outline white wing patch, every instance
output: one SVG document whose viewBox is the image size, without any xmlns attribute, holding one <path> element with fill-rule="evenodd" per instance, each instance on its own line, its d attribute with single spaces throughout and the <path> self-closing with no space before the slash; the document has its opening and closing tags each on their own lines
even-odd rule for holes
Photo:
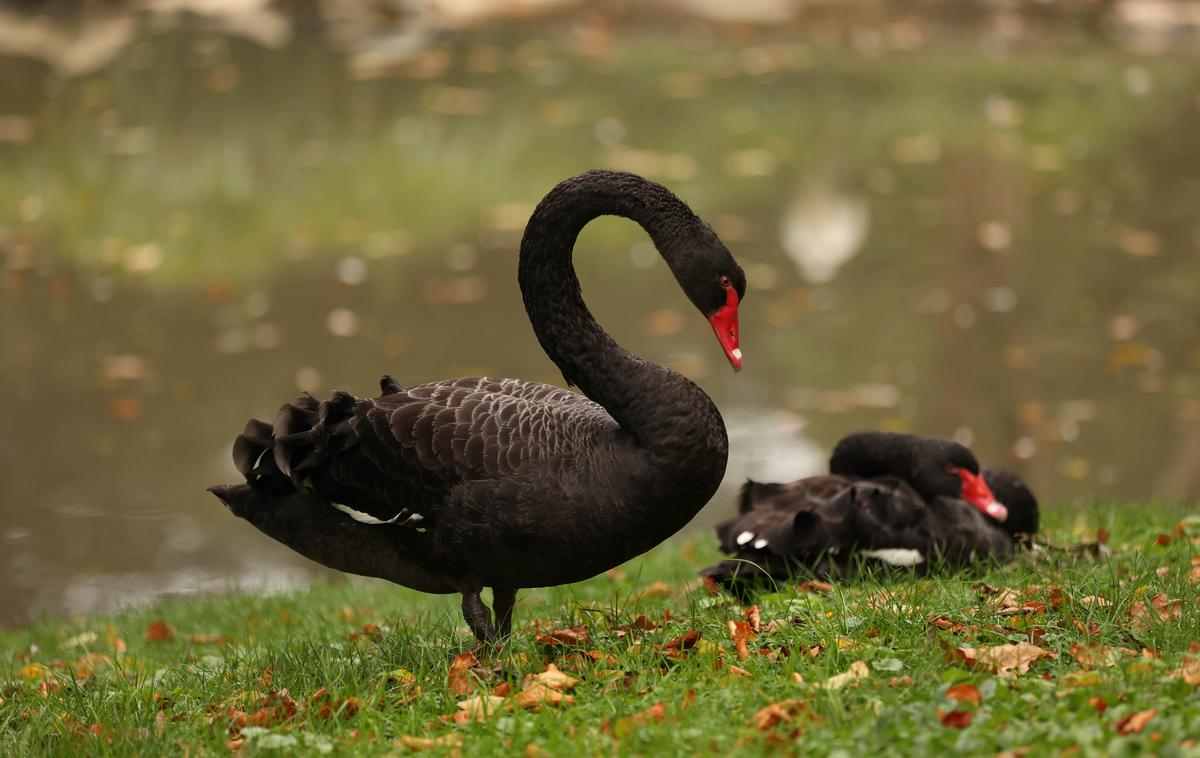
<svg viewBox="0 0 1200 758">
<path fill-rule="evenodd" d="M 924 562 L 924 557 L 917 549 L 885 548 L 881 549 L 860 551 L 863 556 L 876 559 L 891 565 L 908 567 L 915 566 Z"/>
<path fill-rule="evenodd" d="M 768 545 L 768 540 L 764 538 L 760 538 L 754 541 L 753 546 L 756 549 L 762 549 Z"/>
<path fill-rule="evenodd" d="M 742 531 L 736 538 L 736 544 L 740 546 L 745 545 L 753 539 L 755 535 L 751 532 L 747 531 Z"/>
<path fill-rule="evenodd" d="M 381 525 L 397 523 L 402 526 L 407 525 L 417 525 L 424 517 L 417 513 L 409 513 L 406 509 L 402 510 L 389 520 L 381 520 L 367 513 L 361 512 L 341 503 L 331 502 L 334 508 L 346 514 L 356 521 L 367 525 Z M 400 517 L 410 514 L 403 521 L 399 521 Z M 417 528 L 418 532 L 425 532 L 425 529 Z"/>
</svg>

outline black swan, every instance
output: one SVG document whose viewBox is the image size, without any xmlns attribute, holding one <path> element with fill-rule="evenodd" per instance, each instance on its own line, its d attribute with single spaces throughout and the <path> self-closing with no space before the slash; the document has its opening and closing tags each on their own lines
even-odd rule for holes
<svg viewBox="0 0 1200 758">
<path fill-rule="evenodd" d="M 746 482 L 738 500 L 739 515 L 716 526 L 723 553 L 734 556 L 701 572 L 742 597 L 755 583 L 786 579 L 798 574 L 810 574 L 823 579 L 851 575 L 863 562 L 915 567 L 920 573 L 936 568 L 961 568 L 988 561 L 1006 561 L 1015 554 L 1020 535 L 1033 535 L 1038 529 L 1037 499 L 1015 474 L 1000 469 L 982 469 L 969 449 L 949 440 L 880 432 L 863 432 L 846 437 L 835 447 L 828 475 L 810 477 L 786 484 Z"/>
<path fill-rule="evenodd" d="M 210 488 L 236 516 L 309 558 L 338 570 L 382 578 L 428 593 L 461 593 L 464 618 L 477 639 L 489 643 L 509 634 L 517 589 L 582 581 L 636 556 L 678 531 L 710 500 L 723 476 L 727 459 L 727 435 L 722 417 L 710 398 L 685 376 L 625 351 L 599 326 L 584 303 L 571 258 L 577 236 L 588 222 L 601 215 L 625 216 L 643 226 L 693 305 L 708 319 L 734 371 L 741 367 L 737 315 L 745 290 L 745 274 L 713 230 L 668 189 L 633 174 L 596 170 L 561 182 L 536 206 L 521 241 L 518 279 L 528 316 L 542 348 L 580 394 L 555 386 L 513 379 L 463 378 L 405 387 L 385 375 L 380 397 L 360 398 L 338 391 L 322 403 L 306 394 L 283 406 L 273 424 L 252 419 L 234 444 L 233 459 L 247 483 Z M 483 587 L 493 588 L 494 617 L 480 597 Z"/>
</svg>

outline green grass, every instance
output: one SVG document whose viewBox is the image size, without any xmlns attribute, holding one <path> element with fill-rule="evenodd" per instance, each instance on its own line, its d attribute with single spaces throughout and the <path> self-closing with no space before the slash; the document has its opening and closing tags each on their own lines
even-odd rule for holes
<svg viewBox="0 0 1200 758">
<path fill-rule="evenodd" d="M 708 535 L 673 541 L 621 569 L 578 585 L 522 593 L 514 638 L 463 679 L 472 687 L 521 689 L 521 676 L 543 671 L 549 661 L 576 678 L 572 703 L 532 711 L 514 707 L 512 695 L 484 722 L 453 723 L 458 702 L 474 696 L 450 692 L 450 658 L 469 641 L 454 598 L 429 597 L 373 581 L 327 584 L 287 595 L 222 594 L 180 598 L 115 614 L 0 633 L 0 755 L 76 754 L 165 755 L 226 754 L 234 746 L 244 754 L 406 754 L 401 736 L 450 739 L 436 751 L 471 754 L 620 754 L 661 755 L 797 753 L 863 755 L 873 751 L 917 755 L 949 750 L 973 756 L 1030 748 L 1032 755 L 1196 755 L 1200 723 L 1200 690 L 1176 674 L 1187 660 L 1200 658 L 1197 522 L 1170 508 L 1122 507 L 1051 513 L 1049 536 L 1066 544 L 1108 528 L 1113 555 L 1105 562 L 1061 556 L 937 580 L 901 576 L 843 584 L 828 592 L 801 593 L 789 585 L 758 598 L 764 628 L 740 659 L 730 638 L 729 621 L 744 621 L 743 608 L 726 597 L 711 598 L 694 580 L 696 569 L 717 557 Z M 1033 641 L 1049 654 L 1009 677 L 965 664 L 957 650 Z M 535 632 L 585 625 L 590 638 L 579 647 L 546 647 Z M 780 722 L 759 730 L 754 718 L 761 708 L 790 699 Z M 1004 613 L 1003 594 L 987 594 L 992 590 L 1016 589 L 1030 612 Z M 664 644 L 693 630 L 701 640 L 686 653 L 669 655 Z M 1123 718 L 1156 708 L 1141 730 L 1119 734 Z M 147 641 L 146 632 L 159 619 L 172 627 L 172 640 Z M 1092 644 L 1092 656 L 1113 664 L 1086 671 L 1078 646 Z M 839 688 L 828 687 L 830 677 L 855 669 L 868 672 Z M 659 628 L 620 630 L 643 614 Z M 1155 598 L 1180 602 L 1153 613 Z M 970 720 L 964 729 L 944 725 L 939 714 L 952 722 Z"/>
</svg>

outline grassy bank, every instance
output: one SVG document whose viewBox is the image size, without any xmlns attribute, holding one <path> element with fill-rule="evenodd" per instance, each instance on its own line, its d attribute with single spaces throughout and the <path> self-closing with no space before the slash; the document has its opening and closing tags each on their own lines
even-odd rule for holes
<svg viewBox="0 0 1200 758">
<path fill-rule="evenodd" d="M 1103 561 L 1060 556 L 937 581 L 902 577 L 835 586 L 788 586 L 758 598 L 758 618 L 726 597 L 712 598 L 694 579 L 697 568 L 717 557 L 707 534 L 673 542 L 641 560 L 577 586 L 525 592 L 518 606 L 518 633 L 506 648 L 477 660 L 460 656 L 468 638 L 453 598 L 432 598 L 374 582 L 348 582 L 286 595 L 227 594 L 176 599 L 106 617 L 43 624 L 0 635 L 0 754 L 188 755 L 229 753 L 400 754 L 425 747 L 442 753 L 551 755 L 598 754 L 686 755 L 715 753 L 922 754 L 949 749 L 972 755 L 1008 753 L 1200 755 L 1195 739 L 1200 733 L 1200 525 L 1178 510 L 1125 506 L 1050 515 L 1050 537 L 1069 544 L 1106 532 L 1114 555 Z M 546 672 L 551 662 L 575 682 Z"/>
</svg>

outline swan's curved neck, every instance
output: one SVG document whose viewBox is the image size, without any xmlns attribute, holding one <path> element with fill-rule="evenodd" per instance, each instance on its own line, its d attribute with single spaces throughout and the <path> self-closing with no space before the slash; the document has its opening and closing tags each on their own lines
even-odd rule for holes
<svg viewBox="0 0 1200 758">
<path fill-rule="evenodd" d="M 705 393 L 684 377 L 664 367 L 638 357 L 618 345 L 595 320 L 585 304 L 571 258 L 578 234 L 589 221 L 601 215 L 621 215 L 642 225 L 669 266 L 677 272 L 687 257 L 687 232 L 702 223 L 683 202 L 661 186 L 631 175 L 608 172 L 592 172 L 561 183 L 537 206 L 526 228 L 520 251 L 519 282 L 528 315 L 542 347 L 567 380 L 604 408 L 643 448 L 676 456 L 719 448 L 723 457 L 727 443 L 720 415 Z"/>
</svg>

